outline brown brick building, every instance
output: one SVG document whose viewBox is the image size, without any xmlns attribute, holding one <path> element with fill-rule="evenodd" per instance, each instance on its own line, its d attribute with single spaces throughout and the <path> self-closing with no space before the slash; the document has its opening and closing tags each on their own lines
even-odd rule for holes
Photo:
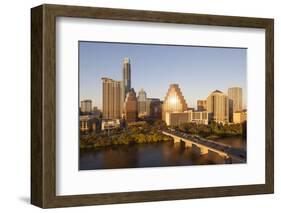
<svg viewBox="0 0 281 213">
<path fill-rule="evenodd" d="M 129 89 L 131 90 L 127 93 L 124 105 L 124 112 L 125 118 L 127 122 L 133 122 L 137 121 L 138 115 L 138 101 L 134 89 Z"/>
</svg>

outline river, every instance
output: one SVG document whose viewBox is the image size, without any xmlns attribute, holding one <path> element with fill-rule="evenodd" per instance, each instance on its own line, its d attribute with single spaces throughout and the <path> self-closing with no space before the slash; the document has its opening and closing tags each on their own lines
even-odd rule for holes
<svg viewBox="0 0 281 213">
<path fill-rule="evenodd" d="M 109 147 L 104 147 L 97 149 L 93 149 L 81 150 L 80 153 L 79 169 L 82 170 L 105 169 L 128 168 L 157 167 L 169 166 L 200 165 L 213 164 L 212 159 L 208 159 L 207 155 L 196 155 L 191 148 L 186 148 L 182 143 L 162 142 L 164 143 L 144 144 L 120 145 Z M 221 143 L 228 144 L 237 148 L 246 149 L 246 141 L 240 138 L 226 138 L 217 140 Z"/>
</svg>

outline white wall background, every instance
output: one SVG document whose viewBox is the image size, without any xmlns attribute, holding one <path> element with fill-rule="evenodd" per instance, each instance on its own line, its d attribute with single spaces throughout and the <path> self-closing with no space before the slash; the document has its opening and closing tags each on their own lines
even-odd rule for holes
<svg viewBox="0 0 281 213">
<path fill-rule="evenodd" d="M 51 0 L 47 2 L 36 0 L 21 1 L 11 0 L 9 1 L 1 1 L 0 12 L 0 23 L 1 29 L 0 38 L 0 92 L 1 96 L 0 113 L 0 139 L 1 143 L 0 154 L 1 164 L 0 183 L 0 212 L 10 212 L 17 210 L 24 212 L 38 212 L 43 210 L 29 205 L 30 181 L 30 8 L 43 3 L 65 4 L 133 9 L 156 10 L 179 12 L 200 13 L 227 15 L 275 18 L 275 108 L 280 110 L 281 104 L 281 86 L 280 63 L 277 59 L 281 57 L 280 41 L 281 17 L 279 1 L 275 0 L 258 0 L 254 1 L 232 0 L 162 0 L 121 0 L 117 1 L 111 0 L 96 0 L 88 1 L 63 0 L 57 1 Z M 113 205 L 105 206 L 52 209 L 48 212 L 94 212 L 131 212 L 160 211 L 165 212 L 178 211 L 243 212 L 253 212 L 253 210 L 264 210 L 268 212 L 274 212 L 281 207 L 281 187 L 280 182 L 281 170 L 280 166 L 281 158 L 281 147 L 279 143 L 281 138 L 280 129 L 281 111 L 275 110 L 275 195 L 244 196 L 238 197 L 203 199 L 146 203 Z"/>
</svg>

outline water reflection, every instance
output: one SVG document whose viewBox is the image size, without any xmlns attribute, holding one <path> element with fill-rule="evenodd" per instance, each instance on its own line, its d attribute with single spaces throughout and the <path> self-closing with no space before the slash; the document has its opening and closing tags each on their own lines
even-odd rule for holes
<svg viewBox="0 0 281 213">
<path fill-rule="evenodd" d="M 92 150 L 82 151 L 80 154 L 80 170 L 102 169 L 123 168 L 157 167 L 162 166 L 192 165 L 203 164 L 209 163 L 204 159 L 207 157 L 201 156 L 193 157 L 191 149 L 186 149 L 181 146 L 167 143 L 163 143 L 159 144 L 143 144 L 139 145 L 121 146 L 110 148 L 105 148 L 98 150 Z"/>
<path fill-rule="evenodd" d="M 201 155 L 195 154 L 194 149 L 185 147 L 184 143 L 180 143 L 164 142 L 166 143 L 147 144 L 143 144 L 121 145 L 110 147 L 105 147 L 98 149 L 92 149 L 84 150 L 80 151 L 80 159 L 79 166 L 80 170 L 104 169 L 123 168 L 130 168 L 153 167 L 172 166 L 195 165 L 200 165 L 213 164 L 215 163 L 214 159 L 210 159 L 210 155 Z M 246 150 L 246 140 L 239 138 L 227 138 L 225 139 L 219 139 L 216 141 L 241 149 Z"/>
</svg>

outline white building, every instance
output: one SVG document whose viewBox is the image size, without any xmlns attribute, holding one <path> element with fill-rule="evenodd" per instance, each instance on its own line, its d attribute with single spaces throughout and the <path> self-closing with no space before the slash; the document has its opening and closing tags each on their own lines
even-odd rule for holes
<svg viewBox="0 0 281 213">
<path fill-rule="evenodd" d="M 181 112 L 167 112 L 165 115 L 165 121 L 168 126 L 175 126 L 179 125 L 183 123 L 190 123 L 190 122 L 199 124 L 203 124 L 207 125 L 209 123 L 210 119 L 209 115 L 207 111 L 199 111 L 187 110 L 189 111 Z"/>
<path fill-rule="evenodd" d="M 102 124 L 101 126 L 102 130 L 108 130 L 115 129 L 120 127 L 120 120 L 118 119 L 105 119 L 107 120 L 102 120 Z"/>
</svg>

